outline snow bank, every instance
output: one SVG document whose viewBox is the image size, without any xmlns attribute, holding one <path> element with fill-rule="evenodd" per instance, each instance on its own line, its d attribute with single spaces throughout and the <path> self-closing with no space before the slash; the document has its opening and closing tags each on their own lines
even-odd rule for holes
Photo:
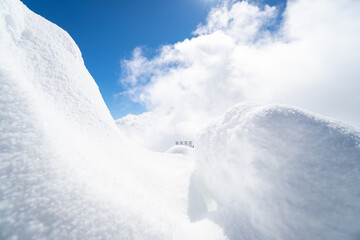
<svg viewBox="0 0 360 240">
<path fill-rule="evenodd" d="M 0 155 L 0 239 L 198 239 L 224 238 L 221 229 L 208 220 L 192 225 L 187 216 L 187 202 L 189 178 L 193 168 L 192 162 L 181 156 L 156 154 L 140 149 L 127 141 L 116 126 L 103 100 L 96 84 L 85 67 L 79 49 L 69 35 L 63 30 L 27 9 L 19 0 L 0 0 Z"/>
<path fill-rule="evenodd" d="M 189 216 L 194 221 L 207 217 L 221 226 L 227 236 L 232 239 L 360 239 L 360 134 L 357 130 L 289 106 L 273 105 L 239 104 L 233 107 L 219 120 L 203 131 L 198 137 L 196 150 L 197 166 L 192 178 L 189 203 Z"/>
<path fill-rule="evenodd" d="M 360 134 L 355 130 L 291 107 L 244 104 L 235 106 L 218 122 L 205 129 L 199 136 L 195 149 L 175 147 L 165 154 L 154 153 L 142 149 L 129 142 L 118 129 L 103 101 L 97 86 L 85 67 L 79 50 L 69 35 L 58 27 L 33 13 L 18 0 L 0 0 L 0 208 L 0 239 L 235 239 L 358 239 L 360 235 L 360 162 Z M 197 162 L 195 172 L 192 160 L 195 156 Z"/>
</svg>

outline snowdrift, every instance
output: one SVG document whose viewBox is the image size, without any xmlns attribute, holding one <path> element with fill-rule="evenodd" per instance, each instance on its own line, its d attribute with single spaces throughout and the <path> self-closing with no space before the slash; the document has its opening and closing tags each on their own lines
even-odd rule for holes
<svg viewBox="0 0 360 240">
<path fill-rule="evenodd" d="M 0 239 L 217 239 L 359 239 L 360 194 L 359 185 L 360 134 L 355 130 L 291 107 L 245 104 L 234 107 L 218 122 L 205 129 L 199 136 L 194 150 L 175 146 L 165 154 L 149 152 L 136 146 L 125 138 L 117 127 L 103 101 L 97 86 L 85 67 L 79 50 L 74 42 L 66 32 L 27 9 L 19 0 L 0 0 L 0 208 Z"/>
<path fill-rule="evenodd" d="M 10 0 L 0 0 L 0 116 L 0 239 L 196 239 L 210 239 L 223 236 L 220 227 L 208 220 L 193 225 L 187 217 L 187 202 L 189 179 L 193 166 L 192 162 L 180 155 L 160 155 L 140 149 L 127 141 L 116 126 L 101 96 L 97 86 L 85 67 L 79 49 L 69 35 L 63 30 L 27 9 L 20 1 Z"/>
<path fill-rule="evenodd" d="M 197 166 L 192 178 L 189 213 L 193 221 L 206 217 L 219 224 L 230 239 L 360 239 L 360 133 L 351 128 L 293 107 L 281 105 L 258 105 L 249 103 L 234 106 L 218 121 L 207 128 L 198 137 L 196 150 Z"/>
</svg>

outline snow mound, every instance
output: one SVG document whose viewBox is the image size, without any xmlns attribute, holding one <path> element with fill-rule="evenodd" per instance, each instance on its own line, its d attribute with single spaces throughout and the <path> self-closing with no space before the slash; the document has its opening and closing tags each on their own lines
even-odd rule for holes
<svg viewBox="0 0 360 240">
<path fill-rule="evenodd" d="M 189 156 L 193 154 L 193 148 L 187 146 L 179 145 L 175 145 L 173 146 L 165 152 L 171 154 L 178 154 L 186 156 Z"/>
<path fill-rule="evenodd" d="M 0 0 L 0 183 L 0 239 L 16 239 L 21 240 L 36 239 L 223 239 L 223 231 L 208 219 L 193 225 L 189 220 L 186 212 L 189 180 L 193 167 L 192 162 L 181 156 L 152 153 L 138 148 L 132 144 L 124 137 L 116 126 L 102 98 L 98 88 L 85 66 L 78 48 L 69 35 L 63 30 L 27 9 L 19 0 Z"/>
<path fill-rule="evenodd" d="M 230 239 L 360 239 L 360 133 L 356 130 L 316 115 L 311 114 L 293 107 L 281 105 L 259 105 L 247 103 L 234 106 L 219 120 L 203 131 L 198 138 L 195 150 L 197 165 L 191 181 L 189 201 L 189 216 L 194 221 L 207 217 L 221 226 Z"/>
</svg>

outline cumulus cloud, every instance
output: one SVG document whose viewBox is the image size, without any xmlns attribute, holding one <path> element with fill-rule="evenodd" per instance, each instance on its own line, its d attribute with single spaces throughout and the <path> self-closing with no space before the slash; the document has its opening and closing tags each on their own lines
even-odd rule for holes
<svg viewBox="0 0 360 240">
<path fill-rule="evenodd" d="M 360 3 L 356 0 L 293 0 L 287 2 L 287 8 L 282 12 L 277 8 L 244 1 L 225 1 L 210 11 L 205 24 L 200 24 L 194 32 L 194 37 L 171 45 L 162 46 L 158 55 L 150 59 L 144 56 L 140 48 L 135 49 L 131 59 L 123 61 L 122 68 L 125 73 L 121 81 L 127 88 L 127 93 L 134 101 L 144 104 L 150 113 L 124 118 L 118 125 L 132 138 L 142 136 L 151 136 L 138 141 L 155 150 L 165 150 L 178 138 L 194 138 L 197 132 L 206 122 L 218 117 L 231 106 L 241 101 L 253 101 L 267 103 L 285 103 L 308 109 L 360 127 L 360 96 L 357 92 L 360 88 L 360 72 L 358 68 L 360 57 Z M 134 124 L 141 127 L 131 129 L 127 126 Z M 155 140 L 153 136 L 157 136 L 161 140 Z M 278 22 L 281 13 L 282 22 Z"/>
</svg>

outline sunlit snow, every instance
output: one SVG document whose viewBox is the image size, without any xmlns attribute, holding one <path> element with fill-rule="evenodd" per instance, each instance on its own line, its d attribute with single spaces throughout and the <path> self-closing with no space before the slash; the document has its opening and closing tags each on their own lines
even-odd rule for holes
<svg viewBox="0 0 360 240">
<path fill-rule="evenodd" d="M 174 146 L 165 153 L 155 153 L 139 147 L 120 132 L 109 112 L 94 81 L 84 65 L 80 51 L 69 35 L 58 27 L 32 12 L 18 0 L 0 0 L 0 229 L 0 239 L 173 239 L 359 239 L 360 233 L 360 133 L 352 128 L 291 106 L 244 103 L 233 107 L 221 118 L 203 129 L 195 140 L 196 145 L 194 149 L 184 146 Z"/>
</svg>

